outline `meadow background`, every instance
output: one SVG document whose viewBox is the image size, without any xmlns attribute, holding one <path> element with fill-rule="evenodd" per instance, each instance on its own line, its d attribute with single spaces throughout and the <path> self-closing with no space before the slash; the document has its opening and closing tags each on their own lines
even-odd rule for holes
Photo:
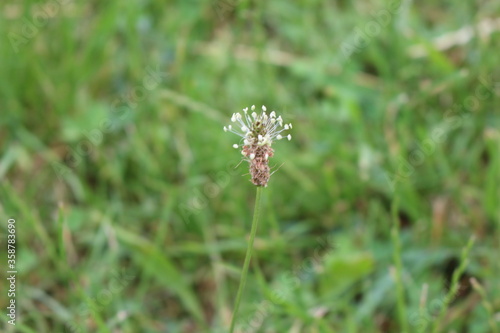
<svg viewBox="0 0 500 333">
<path fill-rule="evenodd" d="M 499 99 L 500 1 L 259 1 L 237 0 L 195 1 L 3 1 L 0 6 L 0 261 L 1 265 L 0 332 L 227 332 L 250 229 L 255 192 L 239 153 L 231 147 L 238 137 L 222 131 L 233 113 L 253 104 L 275 110 L 293 124 L 292 141 L 277 142 L 271 165 L 279 167 L 265 190 L 263 213 L 240 313 L 240 332 L 499 332 L 500 322 L 500 164 Z M 5 268 L 8 218 L 17 220 L 17 326 L 8 325 Z"/>
</svg>

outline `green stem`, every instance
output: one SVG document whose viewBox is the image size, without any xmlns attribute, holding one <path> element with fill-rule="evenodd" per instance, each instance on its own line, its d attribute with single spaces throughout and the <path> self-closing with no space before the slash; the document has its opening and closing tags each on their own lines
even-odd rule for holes
<svg viewBox="0 0 500 333">
<path fill-rule="evenodd" d="M 251 256 L 252 256 L 254 239 L 256 234 L 257 229 L 259 220 L 260 208 L 261 194 L 263 187 L 257 187 L 256 195 L 255 206 L 250 236 L 248 243 L 247 251 L 240 280 L 240 282 L 236 298 L 234 309 L 229 332 L 233 333 L 241 298 L 246 282 Z"/>
<path fill-rule="evenodd" d="M 441 325 L 447 312 L 448 308 L 450 304 L 458 295 L 460 287 L 460 280 L 464 272 L 467 267 L 469 260 L 468 258 L 472 247 L 475 241 L 475 237 L 473 234 L 470 238 L 466 246 L 462 249 L 461 260 L 460 264 L 454 271 L 452 275 L 451 287 L 449 289 L 444 299 L 444 301 L 437 319 L 434 324 L 432 332 L 437 333 L 441 331 Z"/>
<path fill-rule="evenodd" d="M 402 277 L 403 273 L 403 269 L 401 255 L 400 227 L 400 221 L 398 215 L 398 198 L 397 195 L 394 199 L 393 204 L 391 209 L 392 211 L 393 226 L 391 234 L 393 243 L 393 258 L 395 266 L 396 289 L 397 297 L 397 307 L 402 333 L 409 333 L 407 321 L 406 306 L 404 295 L 404 289 Z"/>
</svg>

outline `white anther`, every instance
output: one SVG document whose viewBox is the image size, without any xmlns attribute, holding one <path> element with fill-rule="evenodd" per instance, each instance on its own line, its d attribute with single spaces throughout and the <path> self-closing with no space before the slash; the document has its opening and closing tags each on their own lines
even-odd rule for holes
<svg viewBox="0 0 500 333">
<path fill-rule="evenodd" d="M 291 136 L 290 133 L 287 137 L 289 141 L 291 140 Z"/>
<path fill-rule="evenodd" d="M 265 160 L 268 160 L 269 155 L 266 153 L 265 156 Z"/>
<path fill-rule="evenodd" d="M 285 124 L 284 129 L 286 130 L 290 129 L 289 128 L 288 124 Z"/>
<path fill-rule="evenodd" d="M 233 148 L 237 149 L 238 147 L 238 145 L 237 144 L 233 144 Z"/>
<path fill-rule="evenodd" d="M 281 116 L 280 115 L 277 119 L 278 123 L 279 121 L 280 126 L 282 126 L 283 121 Z"/>
<path fill-rule="evenodd" d="M 252 105 L 251 108 L 252 111 L 255 110 L 255 105 Z"/>
<path fill-rule="evenodd" d="M 255 154 L 253 153 L 251 154 L 250 155 L 250 159 L 252 159 L 252 161 L 255 157 Z"/>
<path fill-rule="evenodd" d="M 273 111 L 270 113 L 270 117 L 272 118 L 276 117 L 276 115 L 275 111 Z"/>
<path fill-rule="evenodd" d="M 276 135 L 277 140 L 281 140 L 282 138 L 282 136 L 278 134 L 277 137 Z"/>
<path fill-rule="evenodd" d="M 225 128 L 223 128 L 226 133 L 227 131 L 228 130 L 226 126 L 223 127 Z"/>
<path fill-rule="evenodd" d="M 265 106 L 263 104 L 262 109 L 264 111 L 266 111 L 267 110 Z"/>
</svg>

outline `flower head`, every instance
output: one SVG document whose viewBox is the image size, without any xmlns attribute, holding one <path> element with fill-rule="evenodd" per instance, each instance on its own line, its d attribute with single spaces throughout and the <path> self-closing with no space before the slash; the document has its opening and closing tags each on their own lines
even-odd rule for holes
<svg viewBox="0 0 500 333">
<path fill-rule="evenodd" d="M 248 108 L 243 109 L 244 114 L 236 113 L 232 115 L 231 120 L 235 125 L 224 126 L 224 131 L 228 131 L 238 135 L 242 138 L 242 142 L 232 145 L 236 149 L 241 148 L 242 154 L 250 164 L 250 172 L 253 184 L 266 187 L 270 176 L 270 169 L 268 165 L 269 158 L 273 156 L 274 151 L 271 147 L 273 141 L 286 138 L 291 141 L 291 135 L 282 135 L 281 133 L 292 128 L 292 124 L 283 124 L 282 116 L 276 117 L 276 112 L 272 111 L 268 116 L 266 107 L 262 105 L 262 111 L 259 115 L 254 111 L 256 106 L 252 105 L 250 115 Z"/>
</svg>

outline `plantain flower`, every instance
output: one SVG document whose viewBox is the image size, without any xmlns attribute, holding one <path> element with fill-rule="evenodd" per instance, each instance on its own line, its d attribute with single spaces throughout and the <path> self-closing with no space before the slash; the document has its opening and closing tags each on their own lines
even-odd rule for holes
<svg viewBox="0 0 500 333">
<path fill-rule="evenodd" d="M 251 180 L 254 185 L 259 186 L 267 187 L 270 176 L 270 168 L 268 164 L 269 159 L 274 155 L 274 151 L 271 146 L 274 141 L 285 139 L 291 140 L 291 135 L 282 133 L 292 128 L 292 124 L 284 124 L 281 116 L 276 117 L 276 112 L 272 111 L 269 115 L 266 112 L 266 107 L 262 105 L 262 111 L 259 115 L 255 111 L 255 106 L 252 104 L 250 115 L 248 108 L 243 109 L 243 116 L 239 113 L 234 113 L 231 118 L 231 122 L 235 125 L 224 126 L 224 131 L 234 133 L 242 138 L 239 144 L 234 144 L 232 148 L 241 149 L 241 153 L 250 164 L 250 170 Z"/>
</svg>

